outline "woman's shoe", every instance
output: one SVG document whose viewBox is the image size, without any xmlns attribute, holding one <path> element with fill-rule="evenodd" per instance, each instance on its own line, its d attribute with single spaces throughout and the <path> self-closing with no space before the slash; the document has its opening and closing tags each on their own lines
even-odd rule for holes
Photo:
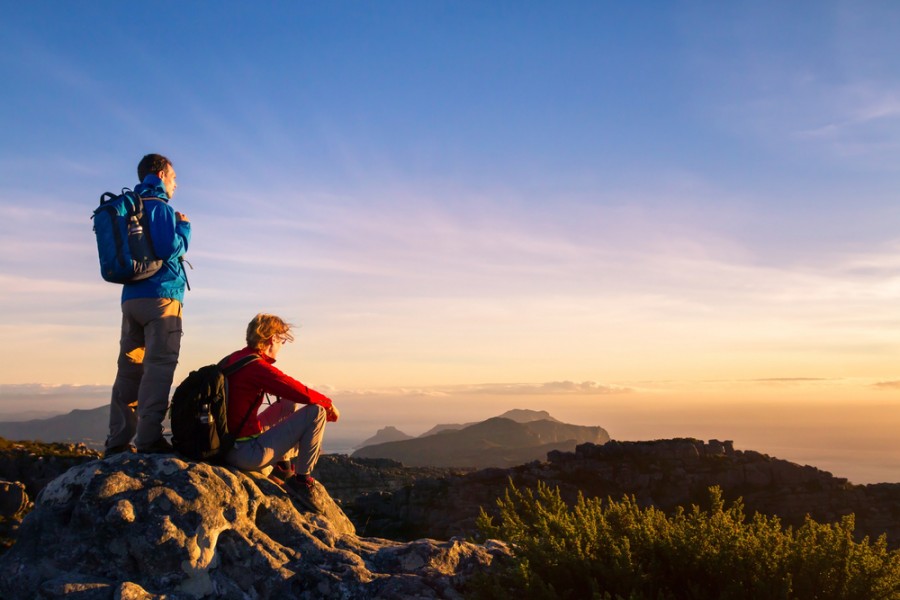
<svg viewBox="0 0 900 600">
<path fill-rule="evenodd" d="M 323 511 L 316 501 L 314 490 L 317 482 L 310 476 L 297 476 L 295 475 L 285 480 L 283 487 L 289 494 L 297 500 L 301 507 L 310 512 L 321 514 Z"/>
</svg>

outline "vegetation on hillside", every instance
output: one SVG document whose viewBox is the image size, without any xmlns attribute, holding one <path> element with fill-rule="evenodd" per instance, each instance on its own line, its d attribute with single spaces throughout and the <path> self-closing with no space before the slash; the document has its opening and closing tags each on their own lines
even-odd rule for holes
<svg viewBox="0 0 900 600">
<path fill-rule="evenodd" d="M 24 452 L 42 456 L 71 457 L 82 457 L 89 454 L 100 455 L 96 452 L 92 452 L 84 446 L 71 443 L 52 443 L 29 440 L 25 440 L 13 441 L 0 437 L 0 452 Z"/>
<path fill-rule="evenodd" d="M 88 448 L 82 444 L 60 443 L 49 443 L 30 440 L 13 441 L 0 437 L 0 480 L 21 481 L 28 489 L 32 499 L 47 480 L 63 472 L 72 465 L 99 457 L 99 453 Z M 9 549 L 14 543 L 20 523 L 33 506 L 30 502 L 24 509 L 15 514 L 0 515 L 0 555 Z"/>
<path fill-rule="evenodd" d="M 718 487 L 710 488 L 709 510 L 695 506 L 669 516 L 654 507 L 641 508 L 633 497 L 624 497 L 621 501 L 579 498 L 574 508 L 563 502 L 558 491 L 540 483 L 536 490 L 518 489 L 512 484 L 499 501 L 499 525 L 482 510 L 478 523 L 481 536 L 508 541 L 514 551 L 514 557 L 474 582 L 471 598 L 482 598 L 669 600 L 674 599 L 710 600 L 743 599 L 900 599 L 900 551 L 889 551 L 884 535 L 874 542 L 853 540 L 854 516 L 846 516 L 839 523 L 821 524 L 809 519 L 799 528 L 782 527 L 778 518 L 757 514 L 747 519 L 740 499 L 727 508 Z"/>
</svg>

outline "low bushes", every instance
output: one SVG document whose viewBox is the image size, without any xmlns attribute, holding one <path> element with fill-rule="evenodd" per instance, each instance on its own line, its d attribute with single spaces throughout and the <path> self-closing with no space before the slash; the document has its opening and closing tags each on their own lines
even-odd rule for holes
<svg viewBox="0 0 900 600">
<path fill-rule="evenodd" d="M 506 540 L 514 549 L 514 558 L 474 581 L 471 598 L 668 600 L 785 599 L 871 600 L 900 598 L 900 553 L 888 550 L 886 539 L 854 541 L 854 518 L 851 514 L 834 524 L 820 524 L 808 518 L 800 528 L 783 528 L 778 518 L 757 514 L 747 519 L 741 500 L 727 507 L 718 488 L 710 488 L 709 509 L 694 506 L 669 516 L 653 507 L 640 507 L 632 496 L 619 501 L 579 498 L 573 508 L 561 500 L 559 490 L 540 484 L 535 491 L 517 488 L 511 484 L 503 499 L 498 500 L 500 516 L 498 525 L 483 510 L 477 524 L 482 537 Z"/>
</svg>

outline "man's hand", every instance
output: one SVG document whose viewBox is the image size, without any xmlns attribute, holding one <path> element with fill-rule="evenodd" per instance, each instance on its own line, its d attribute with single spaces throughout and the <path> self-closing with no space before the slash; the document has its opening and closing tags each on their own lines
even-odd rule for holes
<svg viewBox="0 0 900 600">
<path fill-rule="evenodd" d="M 337 422 L 340 417 L 340 413 L 338 409 L 333 405 L 330 407 L 325 409 L 326 411 L 326 418 L 327 422 Z"/>
<path fill-rule="evenodd" d="M 179 222 L 190 222 L 188 217 L 184 214 L 176 211 L 175 213 L 176 219 Z"/>
</svg>

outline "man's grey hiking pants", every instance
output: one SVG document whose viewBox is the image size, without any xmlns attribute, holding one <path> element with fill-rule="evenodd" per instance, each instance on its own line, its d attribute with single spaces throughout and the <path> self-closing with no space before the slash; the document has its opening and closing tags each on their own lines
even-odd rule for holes
<svg viewBox="0 0 900 600">
<path fill-rule="evenodd" d="M 106 442 L 107 448 L 130 444 L 133 438 L 138 451 L 151 447 L 162 439 L 163 430 L 162 423 L 168 407 L 169 394 L 179 356 L 182 334 L 182 305 L 177 299 L 139 298 L 122 302 L 122 321 L 117 375 L 112 389 L 109 436 Z"/>
</svg>

